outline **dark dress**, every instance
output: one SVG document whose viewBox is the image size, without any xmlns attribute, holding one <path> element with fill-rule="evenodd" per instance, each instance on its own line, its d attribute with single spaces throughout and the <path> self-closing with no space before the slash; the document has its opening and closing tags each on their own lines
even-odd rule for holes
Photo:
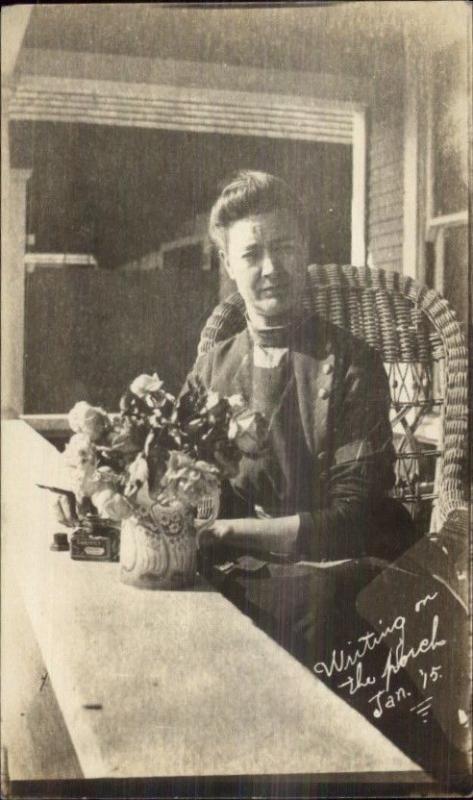
<svg viewBox="0 0 473 800">
<path fill-rule="evenodd" d="M 386 565 L 414 543 L 413 525 L 406 510 L 386 494 L 394 483 L 392 431 L 389 421 L 389 387 L 385 371 L 377 352 L 313 314 L 293 323 L 285 334 L 286 351 L 278 365 L 269 368 L 255 365 L 253 334 L 247 329 L 199 357 L 187 381 L 191 384 L 197 380 L 222 395 L 241 394 L 249 406 L 266 414 L 270 432 L 270 449 L 257 458 L 242 458 L 238 476 L 223 487 L 220 517 L 283 516 L 299 514 L 301 523 L 295 550 L 290 558 L 269 552 L 253 557 L 238 548 L 213 544 L 200 553 L 200 571 L 217 583 L 225 594 L 306 664 L 331 649 L 333 634 L 347 618 L 347 608 L 353 609 L 357 592 Z M 325 619 L 340 616 L 340 624 L 325 626 Z M 328 566 L 329 562 L 344 561 L 336 567 Z"/>
</svg>

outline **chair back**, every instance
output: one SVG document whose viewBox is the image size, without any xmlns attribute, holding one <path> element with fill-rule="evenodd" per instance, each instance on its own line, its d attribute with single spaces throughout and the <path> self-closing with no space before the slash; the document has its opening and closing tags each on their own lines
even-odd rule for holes
<svg viewBox="0 0 473 800">
<path fill-rule="evenodd" d="M 396 483 L 392 493 L 406 505 L 422 530 L 438 531 L 452 510 L 466 506 L 468 408 L 467 404 L 468 378 L 466 345 L 454 313 L 447 301 L 436 292 L 399 273 L 372 268 L 330 264 L 324 266 L 314 265 L 308 266 L 308 291 L 304 301 L 306 307 L 380 351 L 388 375 L 391 394 L 391 421 L 396 452 Z M 202 331 L 198 353 L 207 352 L 219 341 L 229 338 L 245 327 L 244 302 L 237 292 L 217 306 Z"/>
</svg>

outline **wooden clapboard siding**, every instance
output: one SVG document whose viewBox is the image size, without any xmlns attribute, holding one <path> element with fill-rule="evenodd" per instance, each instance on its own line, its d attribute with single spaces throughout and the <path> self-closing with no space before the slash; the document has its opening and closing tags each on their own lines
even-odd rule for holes
<svg viewBox="0 0 473 800">
<path fill-rule="evenodd" d="M 385 216 L 380 214 L 375 218 L 376 232 L 378 244 L 382 240 L 391 239 L 393 234 L 402 234 L 402 220 L 399 219 L 398 210 L 398 206 L 392 208 L 392 211 L 385 212 Z"/>
<path fill-rule="evenodd" d="M 383 194 L 375 194 L 372 189 L 371 196 L 375 198 L 376 202 L 373 206 L 370 217 L 372 223 L 377 223 L 398 218 L 398 202 L 395 196 L 393 199 L 392 184 L 389 188 L 389 191 Z"/>
<path fill-rule="evenodd" d="M 367 182 L 367 244 L 371 264 L 378 268 L 403 271 L 404 183 L 404 107 L 403 84 L 404 54 L 401 48 L 383 48 L 376 55 L 376 68 L 374 72 L 373 93 L 369 122 Z"/>
<path fill-rule="evenodd" d="M 151 84 L 185 90 L 196 89 L 208 92 L 219 90 L 251 93 L 282 94 L 300 98 L 308 97 L 328 101 L 331 107 L 337 102 L 359 104 L 369 102 L 369 81 L 361 74 L 341 72 L 336 68 L 330 73 L 272 68 L 267 65 L 259 68 L 248 64 L 214 63 L 214 59 L 190 60 L 188 52 L 185 59 L 145 57 L 119 54 L 86 52 L 82 50 L 52 50 L 36 47 L 23 47 L 19 55 L 17 70 L 23 81 L 26 75 L 31 78 L 70 79 L 83 82 L 90 81 L 108 82 L 111 90 L 118 80 L 122 90 L 126 84 Z M 179 43 L 175 42 L 173 47 L 177 47 Z"/>
</svg>

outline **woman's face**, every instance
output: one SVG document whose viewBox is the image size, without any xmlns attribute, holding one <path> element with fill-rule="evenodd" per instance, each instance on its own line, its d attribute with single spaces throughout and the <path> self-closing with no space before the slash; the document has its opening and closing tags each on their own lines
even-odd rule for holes
<svg viewBox="0 0 473 800">
<path fill-rule="evenodd" d="M 290 212 L 282 209 L 251 215 L 235 222 L 226 229 L 226 248 L 221 255 L 228 273 L 235 282 L 240 293 L 244 300 L 250 317 L 256 315 L 270 318 L 287 312 L 297 307 L 301 299 L 306 269 L 303 243 L 296 219 Z"/>
</svg>

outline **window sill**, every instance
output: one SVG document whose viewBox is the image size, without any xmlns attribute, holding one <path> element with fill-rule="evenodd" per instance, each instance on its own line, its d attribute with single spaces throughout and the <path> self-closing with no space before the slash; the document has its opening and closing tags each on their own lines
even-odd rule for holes
<svg viewBox="0 0 473 800">
<path fill-rule="evenodd" d="M 40 433 L 59 434 L 70 434 L 71 430 L 68 421 L 68 414 L 21 414 L 20 418 L 31 426 L 35 430 Z"/>
</svg>

